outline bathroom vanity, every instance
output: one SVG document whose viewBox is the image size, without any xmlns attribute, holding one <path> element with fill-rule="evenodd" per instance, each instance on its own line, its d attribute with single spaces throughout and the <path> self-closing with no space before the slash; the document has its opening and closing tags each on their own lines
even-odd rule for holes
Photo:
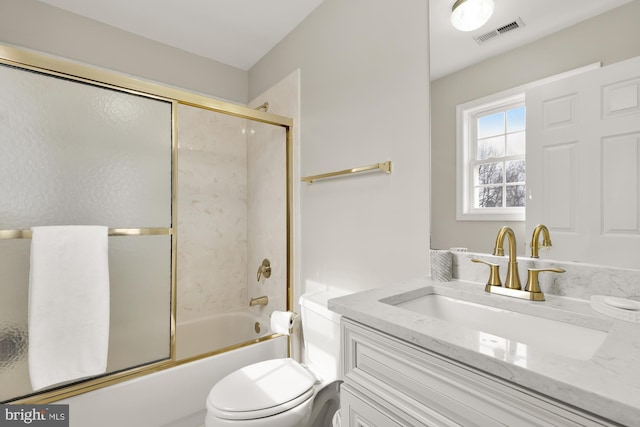
<svg viewBox="0 0 640 427">
<path fill-rule="evenodd" d="M 549 295 L 546 301 L 527 301 L 484 292 L 484 285 L 465 281 L 433 282 L 428 279 L 420 279 L 398 286 L 367 291 L 330 300 L 329 308 L 343 316 L 341 352 L 343 384 L 341 394 L 343 424 L 351 426 L 583 426 L 601 426 L 640 425 L 640 325 L 607 317 L 593 310 L 588 301 Z"/>
</svg>

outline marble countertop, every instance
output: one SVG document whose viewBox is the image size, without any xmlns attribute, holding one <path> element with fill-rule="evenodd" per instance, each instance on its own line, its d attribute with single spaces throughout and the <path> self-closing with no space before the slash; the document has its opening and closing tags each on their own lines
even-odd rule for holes
<svg viewBox="0 0 640 427">
<path fill-rule="evenodd" d="M 589 301 L 551 295 L 546 295 L 546 301 L 535 302 L 486 293 L 483 284 L 457 280 L 449 282 L 435 282 L 425 278 L 393 286 L 361 292 L 329 300 L 328 308 L 343 316 L 506 380 L 624 425 L 638 425 L 640 421 L 640 324 L 618 320 L 602 315 L 591 308 Z M 521 313 L 569 323 L 607 332 L 606 339 L 593 355 L 586 360 L 555 354 L 545 349 L 543 344 L 529 345 L 493 336 L 487 341 L 487 335 L 456 323 L 439 319 L 394 305 L 430 293 L 435 293 Z"/>
</svg>

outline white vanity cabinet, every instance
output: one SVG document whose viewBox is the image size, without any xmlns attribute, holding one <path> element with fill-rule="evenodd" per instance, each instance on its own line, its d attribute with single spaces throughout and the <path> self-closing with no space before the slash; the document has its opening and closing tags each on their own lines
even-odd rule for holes
<svg viewBox="0 0 640 427">
<path fill-rule="evenodd" d="M 344 381 L 341 392 L 342 424 L 353 427 L 428 426 L 543 426 L 552 427 L 575 426 L 619 426 L 612 423 L 517 385 L 399 339 L 352 321 L 343 317 L 341 343 L 342 373 Z"/>
</svg>

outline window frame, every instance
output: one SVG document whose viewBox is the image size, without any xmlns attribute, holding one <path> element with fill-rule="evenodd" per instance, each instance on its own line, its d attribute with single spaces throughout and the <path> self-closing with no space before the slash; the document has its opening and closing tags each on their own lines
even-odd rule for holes
<svg viewBox="0 0 640 427">
<path fill-rule="evenodd" d="M 475 165 L 483 162 L 475 161 L 475 153 L 477 149 L 476 122 L 478 116 L 489 114 L 525 104 L 525 94 L 523 88 L 517 88 L 510 91 L 503 92 L 458 105 L 456 109 L 457 135 L 457 193 L 456 214 L 457 220 L 494 221 L 525 221 L 525 207 L 474 208 L 473 204 L 474 190 L 474 173 Z M 505 155 L 502 159 L 509 157 Z"/>
<path fill-rule="evenodd" d="M 601 67 L 602 62 L 595 62 L 590 64 L 560 73 L 474 100 L 456 106 L 456 219 L 460 221 L 525 221 L 526 207 L 522 208 L 502 208 L 496 209 L 482 208 L 481 212 L 477 209 L 469 210 L 469 202 L 473 200 L 469 198 L 469 186 L 464 184 L 469 182 L 469 170 L 468 166 L 469 154 L 465 145 L 468 141 L 469 128 L 468 119 L 465 115 L 486 108 L 492 104 L 497 104 L 522 95 L 523 101 L 526 90 L 539 85 L 559 80 Z M 504 209 L 522 209 L 522 213 L 508 213 Z"/>
</svg>

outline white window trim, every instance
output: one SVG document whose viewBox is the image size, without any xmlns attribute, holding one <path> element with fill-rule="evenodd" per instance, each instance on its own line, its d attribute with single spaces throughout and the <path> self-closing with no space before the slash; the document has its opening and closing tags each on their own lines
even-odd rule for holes
<svg viewBox="0 0 640 427">
<path fill-rule="evenodd" d="M 496 107 L 505 104 L 524 100 L 524 92 L 533 87 L 555 81 L 587 71 L 601 67 L 602 63 L 598 62 L 523 85 L 464 103 L 456 106 L 456 219 L 460 221 L 525 221 L 526 208 L 473 208 L 470 204 L 471 198 L 469 192 L 473 190 L 472 179 L 468 166 L 470 151 L 467 146 L 469 140 L 471 129 L 469 129 L 470 118 L 479 111 Z"/>
<path fill-rule="evenodd" d="M 479 112 L 499 108 L 506 105 L 524 102 L 524 91 L 515 89 L 512 94 L 500 93 L 464 104 L 456 106 L 457 126 L 457 181 L 457 220 L 505 221 L 525 221 L 525 207 L 475 208 L 471 205 L 473 186 L 473 177 L 469 165 L 472 160 L 469 156 L 474 152 L 470 148 L 475 135 L 471 135 L 471 124 Z"/>
</svg>

